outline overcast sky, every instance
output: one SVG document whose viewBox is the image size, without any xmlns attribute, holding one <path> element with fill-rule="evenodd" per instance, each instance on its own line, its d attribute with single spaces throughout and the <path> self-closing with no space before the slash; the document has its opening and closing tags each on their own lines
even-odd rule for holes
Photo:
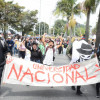
<svg viewBox="0 0 100 100">
<path fill-rule="evenodd" d="M 57 1 L 59 1 L 59 0 L 5 0 L 8 1 L 14 1 L 14 3 L 17 3 L 21 6 L 25 6 L 26 10 L 38 10 L 39 11 L 38 18 L 40 18 L 40 21 L 43 21 L 47 23 L 51 26 L 53 26 L 56 19 L 57 21 L 58 17 L 53 15 L 53 12 L 56 7 Z M 100 5 L 99 5 L 95 14 L 92 14 L 90 18 L 90 25 L 94 27 L 98 19 L 99 9 L 100 9 Z M 83 13 L 81 16 L 75 16 L 76 21 L 82 24 L 84 24 L 86 21 L 86 17 Z M 81 2 L 85 0 L 83 0 L 78 0 L 78 2 Z M 41 7 L 40 6 L 40 1 L 41 1 Z M 40 7 L 41 9 L 40 11 Z M 60 16 L 59 18 L 61 18 Z"/>
</svg>

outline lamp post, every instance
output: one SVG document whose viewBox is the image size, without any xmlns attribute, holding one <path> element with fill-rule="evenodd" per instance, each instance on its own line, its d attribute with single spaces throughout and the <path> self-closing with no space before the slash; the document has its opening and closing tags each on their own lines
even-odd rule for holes
<svg viewBox="0 0 100 100">
<path fill-rule="evenodd" d="M 41 0 L 40 1 L 40 8 L 39 19 L 39 37 L 40 35 L 40 30 L 41 28 L 40 24 L 41 18 Z"/>
<path fill-rule="evenodd" d="M 44 34 L 45 32 L 45 21 L 44 23 Z"/>
</svg>

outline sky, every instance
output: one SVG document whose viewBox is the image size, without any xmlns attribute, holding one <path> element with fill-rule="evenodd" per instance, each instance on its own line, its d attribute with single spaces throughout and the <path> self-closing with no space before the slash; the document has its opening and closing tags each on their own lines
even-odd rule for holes
<svg viewBox="0 0 100 100">
<path fill-rule="evenodd" d="M 18 3 L 20 6 L 24 6 L 25 8 L 25 10 L 38 10 L 39 12 L 37 17 L 38 17 L 40 23 L 42 21 L 48 23 L 50 26 L 51 28 L 54 24 L 54 23 L 57 19 L 61 19 L 63 17 L 59 16 L 61 17 L 55 16 L 53 14 L 54 9 L 55 11 L 56 5 L 59 0 L 4 0 L 7 1 L 14 1 L 14 3 Z M 97 20 L 98 22 L 98 18 L 100 6 L 100 4 L 97 9 L 96 13 L 92 14 L 91 13 L 90 21 L 90 25 L 93 27 L 95 27 Z M 83 13 L 81 16 L 75 16 L 76 21 L 81 24 L 85 24 L 86 22 L 86 17 Z M 83 0 L 78 0 L 77 3 L 80 2 L 85 1 Z"/>
</svg>

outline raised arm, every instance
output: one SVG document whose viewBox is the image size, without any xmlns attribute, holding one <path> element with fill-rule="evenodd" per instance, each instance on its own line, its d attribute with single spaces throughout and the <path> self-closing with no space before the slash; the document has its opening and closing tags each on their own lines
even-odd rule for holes
<svg viewBox="0 0 100 100">
<path fill-rule="evenodd" d="M 46 33 L 44 33 L 42 41 L 44 46 L 46 46 L 45 37 Z"/>
<path fill-rule="evenodd" d="M 61 36 L 59 37 L 61 41 L 60 43 L 61 44 L 57 46 L 58 49 L 61 45 L 62 47 L 63 38 Z"/>
<path fill-rule="evenodd" d="M 28 45 L 29 39 L 26 39 L 25 43 L 25 47 L 29 50 L 31 51 L 31 47 L 29 46 Z"/>
</svg>

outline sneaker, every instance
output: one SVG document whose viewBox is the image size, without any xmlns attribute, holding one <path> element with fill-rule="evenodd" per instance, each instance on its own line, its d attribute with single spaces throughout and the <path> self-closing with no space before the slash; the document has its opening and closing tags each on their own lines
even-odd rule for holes
<svg viewBox="0 0 100 100">
<path fill-rule="evenodd" d="M 82 95 L 83 93 L 79 90 L 75 93 L 78 95 Z"/>
<path fill-rule="evenodd" d="M 53 86 L 50 87 L 53 88 Z"/>
<path fill-rule="evenodd" d="M 100 98 L 99 94 L 97 94 L 96 98 Z"/>
<path fill-rule="evenodd" d="M 71 89 L 74 90 L 75 90 L 75 86 L 72 86 Z"/>
</svg>

